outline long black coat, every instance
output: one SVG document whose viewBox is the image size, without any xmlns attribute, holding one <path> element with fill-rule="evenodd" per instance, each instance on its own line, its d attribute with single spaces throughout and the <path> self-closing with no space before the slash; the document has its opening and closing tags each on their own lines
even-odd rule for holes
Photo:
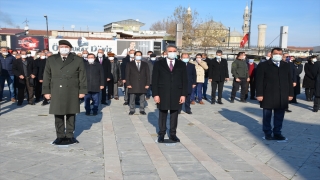
<svg viewBox="0 0 320 180">
<path fill-rule="evenodd" d="M 195 65 L 188 62 L 186 66 L 187 70 L 188 80 L 188 93 L 189 95 L 192 94 L 192 89 L 193 91 L 192 85 L 196 85 L 197 83 L 197 76 L 196 72 Z"/>
<path fill-rule="evenodd" d="M 111 70 L 111 65 L 109 60 L 104 55 L 102 58 L 103 60 L 101 65 L 102 65 L 104 73 L 105 82 L 105 86 L 106 86 L 108 81 L 107 82 L 108 77 L 110 80 L 112 77 L 110 76 L 111 72 L 110 74 Z M 97 57 L 96 56 L 95 62 L 100 64 L 99 58 Z"/>
<path fill-rule="evenodd" d="M 303 81 L 303 87 L 306 88 L 314 88 L 315 82 L 315 78 L 312 73 L 312 72 L 314 65 L 309 59 L 308 63 L 305 64 L 304 69 L 305 75 Z"/>
<path fill-rule="evenodd" d="M 312 71 L 312 74 L 315 79 L 315 96 L 319 98 L 320 96 L 320 62 L 316 62 L 314 65 L 314 67 Z"/>
<path fill-rule="evenodd" d="M 302 73 L 303 69 L 303 65 L 301 64 L 298 65 L 294 64 L 295 71 L 296 77 L 296 86 L 294 88 L 294 94 L 296 95 L 301 93 L 301 81 L 300 74 Z"/>
<path fill-rule="evenodd" d="M 126 76 L 125 72 L 126 74 L 126 67 L 127 63 L 131 62 L 130 61 L 130 57 L 128 54 L 126 57 L 122 59 L 121 68 L 121 79 L 125 80 Z"/>
<path fill-rule="evenodd" d="M 154 64 L 153 70 L 152 81 L 152 92 L 153 97 L 158 95 L 160 98 L 160 102 L 157 107 L 161 110 L 178 110 L 181 106 L 179 102 L 181 96 L 188 96 L 188 85 L 187 72 L 185 63 L 179 60 L 175 60 L 173 71 L 171 72 L 168 65 L 166 60 L 160 60 Z"/>
<path fill-rule="evenodd" d="M 144 87 L 150 85 L 150 74 L 149 67 L 147 63 L 143 61 L 140 61 L 140 72 L 138 69 L 135 61 L 130 61 L 132 62 L 127 63 L 126 68 L 126 82 L 127 86 L 132 86 L 132 88 L 128 89 L 128 93 L 146 93 L 147 91 L 148 90 Z"/>
<path fill-rule="evenodd" d="M 38 75 L 37 76 L 38 80 L 43 80 L 43 76 L 46 62 L 46 59 L 38 59 L 37 62 Z"/>
<path fill-rule="evenodd" d="M 256 97 L 263 96 L 263 100 L 260 104 L 260 108 L 273 109 L 284 109 L 288 108 L 288 104 L 289 102 L 288 97 L 294 95 L 293 88 L 293 83 L 291 75 L 291 68 L 289 64 L 285 62 L 281 61 L 280 63 L 280 67 L 276 66 L 271 59 L 270 60 L 260 63 L 257 68 L 256 75 Z"/>
<path fill-rule="evenodd" d="M 93 63 L 95 64 L 89 64 L 87 61 L 85 64 L 87 79 L 87 91 L 90 92 L 100 92 L 100 86 L 104 86 L 105 82 L 104 84 L 105 79 L 104 78 L 104 74 L 102 66 L 99 63 L 95 62 Z"/>
<path fill-rule="evenodd" d="M 65 61 L 63 63 L 60 53 L 51 56 L 47 59 L 44 74 L 42 89 L 42 94 L 51 94 L 51 100 L 49 112 L 50 114 L 61 115 L 71 114 L 75 114 L 80 112 L 80 107 L 79 94 L 87 94 L 87 80 L 85 68 L 82 58 L 70 53 Z"/>
<path fill-rule="evenodd" d="M 18 88 L 20 87 L 24 87 L 25 83 L 26 83 L 25 79 L 26 78 L 23 67 L 22 59 L 18 59 L 14 61 L 12 67 L 12 71 L 13 73 L 16 77 L 18 79 L 16 87 Z M 31 75 L 32 74 L 36 76 L 37 74 L 37 67 L 35 62 L 33 61 L 35 60 L 27 59 L 26 58 L 27 64 L 27 77 L 30 77 Z M 25 78 L 23 79 L 21 79 L 18 77 L 22 74 Z"/>
<path fill-rule="evenodd" d="M 218 81 L 220 82 L 225 81 L 225 78 L 229 78 L 228 65 L 227 60 L 222 58 L 220 63 L 218 63 L 215 57 L 214 59 L 210 61 L 210 64 L 208 64 L 208 73 L 209 79 L 212 79 L 212 81 Z"/>
</svg>

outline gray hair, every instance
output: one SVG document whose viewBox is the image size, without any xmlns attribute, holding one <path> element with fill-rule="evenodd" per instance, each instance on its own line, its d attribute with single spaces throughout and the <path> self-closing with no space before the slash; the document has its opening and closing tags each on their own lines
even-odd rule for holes
<svg viewBox="0 0 320 180">
<path fill-rule="evenodd" d="M 177 46 L 172 44 L 168 44 L 166 47 L 166 49 L 171 48 L 173 48 L 177 49 Z"/>
</svg>

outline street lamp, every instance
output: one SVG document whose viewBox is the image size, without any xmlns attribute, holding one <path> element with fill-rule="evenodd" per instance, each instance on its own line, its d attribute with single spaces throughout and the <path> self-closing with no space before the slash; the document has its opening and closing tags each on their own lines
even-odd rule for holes
<svg viewBox="0 0 320 180">
<path fill-rule="evenodd" d="M 47 33 L 47 38 L 49 38 L 48 33 L 48 17 L 49 16 L 45 15 L 44 16 L 46 19 Z"/>
</svg>

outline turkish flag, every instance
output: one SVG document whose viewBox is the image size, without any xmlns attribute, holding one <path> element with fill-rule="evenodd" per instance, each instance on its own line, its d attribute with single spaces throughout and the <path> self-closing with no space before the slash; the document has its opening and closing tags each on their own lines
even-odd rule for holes
<svg viewBox="0 0 320 180">
<path fill-rule="evenodd" d="M 241 42 L 240 43 L 240 48 L 244 48 L 245 44 L 248 42 L 249 34 L 247 33 L 243 38 Z"/>
</svg>

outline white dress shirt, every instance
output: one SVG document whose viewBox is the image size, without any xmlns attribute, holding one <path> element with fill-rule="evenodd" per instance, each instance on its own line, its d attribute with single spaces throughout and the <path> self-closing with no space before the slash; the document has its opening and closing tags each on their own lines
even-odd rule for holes
<svg viewBox="0 0 320 180">
<path fill-rule="evenodd" d="M 175 60 L 171 60 L 167 58 L 166 58 L 169 69 L 170 69 L 170 61 L 172 61 L 172 62 L 173 68 L 175 64 Z"/>
</svg>

